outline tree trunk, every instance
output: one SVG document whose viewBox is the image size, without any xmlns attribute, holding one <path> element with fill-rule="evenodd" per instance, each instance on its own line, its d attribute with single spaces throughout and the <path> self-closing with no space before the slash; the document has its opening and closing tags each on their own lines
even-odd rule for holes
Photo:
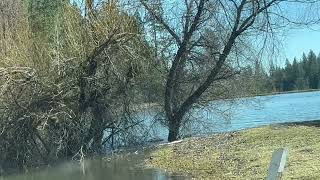
<svg viewBox="0 0 320 180">
<path fill-rule="evenodd" d="M 96 107 L 95 107 L 93 111 L 94 119 L 92 123 L 93 123 L 93 132 L 92 136 L 93 140 L 92 149 L 95 153 L 102 153 L 103 148 L 102 147 L 102 143 L 104 127 L 104 122 L 103 118 L 101 114 L 104 114 L 102 110 L 100 108 Z"/>
<path fill-rule="evenodd" d="M 169 130 L 168 141 L 171 142 L 178 140 L 180 130 L 181 122 L 182 118 L 178 118 L 174 116 L 173 116 L 169 118 Z"/>
</svg>

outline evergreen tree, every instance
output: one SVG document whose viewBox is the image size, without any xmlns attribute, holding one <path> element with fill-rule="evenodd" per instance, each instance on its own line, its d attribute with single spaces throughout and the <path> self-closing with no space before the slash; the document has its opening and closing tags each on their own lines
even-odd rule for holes
<svg viewBox="0 0 320 180">
<path fill-rule="evenodd" d="M 294 90 L 295 86 L 295 76 L 293 70 L 293 68 L 291 64 L 287 58 L 286 61 L 286 66 L 284 72 L 284 83 L 283 81 L 284 85 L 283 90 L 286 91 Z"/>
<path fill-rule="evenodd" d="M 292 73 L 291 75 L 293 80 L 296 81 L 298 77 L 298 65 L 299 67 L 297 59 L 295 57 L 292 64 L 291 74 Z"/>
<path fill-rule="evenodd" d="M 293 60 L 292 65 L 288 59 L 286 59 L 285 67 L 283 68 L 279 67 L 275 67 L 272 63 L 270 65 L 269 78 L 272 82 L 272 86 L 275 91 L 288 91 L 295 90 L 316 89 L 320 88 L 320 55 L 317 57 L 311 49 L 307 56 L 304 52 L 300 62 L 295 57 Z"/>
<path fill-rule="evenodd" d="M 303 90 L 307 88 L 308 88 L 308 84 L 305 78 L 304 79 L 305 75 L 305 72 L 303 68 L 302 64 L 298 64 L 297 67 L 297 78 L 295 82 L 296 86 L 298 90 Z"/>
<path fill-rule="evenodd" d="M 302 62 L 302 67 L 305 73 L 304 74 L 304 79 L 308 79 L 309 73 L 308 75 L 309 70 L 308 59 L 305 53 L 304 52 L 302 56 L 302 60 L 301 64 Z"/>
<path fill-rule="evenodd" d="M 319 64 L 318 66 L 317 58 L 314 52 L 312 51 L 311 50 L 308 56 L 308 72 L 309 88 L 313 89 L 317 89 L 318 88 L 319 76 L 318 71 L 319 73 Z"/>
</svg>

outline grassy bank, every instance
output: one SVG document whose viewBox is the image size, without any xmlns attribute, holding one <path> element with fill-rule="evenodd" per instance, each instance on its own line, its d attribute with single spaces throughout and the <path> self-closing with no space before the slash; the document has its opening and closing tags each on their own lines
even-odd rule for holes
<svg viewBox="0 0 320 180">
<path fill-rule="evenodd" d="M 146 162 L 149 166 L 158 168 L 165 169 L 171 172 L 180 172 L 189 174 L 196 179 L 264 179 L 267 174 L 269 164 L 273 151 L 282 147 L 289 147 L 289 157 L 288 164 L 282 179 L 320 179 L 320 130 L 317 123 L 313 122 L 311 123 L 292 124 L 261 127 L 239 132 L 222 134 L 204 138 L 192 138 L 184 140 L 180 143 L 161 146 L 152 153 L 152 158 Z"/>
</svg>

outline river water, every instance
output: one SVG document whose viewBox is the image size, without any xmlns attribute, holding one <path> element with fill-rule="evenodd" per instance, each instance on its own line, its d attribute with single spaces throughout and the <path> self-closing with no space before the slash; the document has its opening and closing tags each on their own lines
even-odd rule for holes
<svg viewBox="0 0 320 180">
<path fill-rule="evenodd" d="M 29 172 L 22 174 L 14 175 L 7 177 L 0 177 L 0 180 L 184 180 L 191 179 L 184 175 L 174 174 L 169 174 L 161 170 L 153 169 L 148 169 L 142 168 L 142 164 L 144 159 L 146 155 L 143 150 L 132 153 L 123 155 L 125 157 L 115 158 L 116 157 L 108 158 L 100 158 L 96 160 L 87 160 L 83 161 L 84 163 L 77 162 L 75 161 L 63 163 L 52 167 L 44 167 L 40 169 L 29 170 Z"/>
<path fill-rule="evenodd" d="M 196 119 L 198 123 L 193 123 L 185 127 L 184 133 L 193 135 L 229 131 L 234 131 L 276 123 L 292 122 L 320 120 L 320 91 L 314 92 L 296 93 L 247 98 L 230 101 L 216 101 L 209 104 L 208 108 L 204 108 L 198 109 L 191 113 L 190 117 Z M 187 177 L 170 175 L 160 170 L 150 169 L 143 169 L 136 166 L 145 158 L 143 153 L 137 152 L 127 158 L 122 158 L 110 161 L 106 159 L 86 161 L 82 167 L 79 163 L 71 162 L 65 163 L 58 166 L 45 168 L 40 170 L 31 171 L 26 174 L 12 176 L 0 179 L 11 180 L 98 180 L 102 179 L 113 180 L 154 180 L 187 179 Z M 165 138 L 167 134 L 167 130 L 159 124 L 156 128 L 153 128 L 153 136 L 159 138 Z M 146 111 L 139 115 L 149 120 L 153 119 L 156 114 L 154 111 Z"/>
<path fill-rule="evenodd" d="M 313 92 L 293 93 L 245 98 L 235 100 L 219 101 L 215 101 L 209 104 L 207 107 L 195 109 L 189 116 L 193 121 L 184 127 L 183 133 L 187 136 L 207 135 L 208 134 L 232 131 L 236 131 L 266 125 L 280 123 L 305 121 L 320 120 L 320 91 L 315 91 Z M 157 139 L 165 139 L 168 134 L 168 130 L 160 125 L 154 124 L 153 133 L 150 137 L 154 137 Z M 153 110 L 142 112 L 141 118 L 152 119 L 157 115 Z"/>
<path fill-rule="evenodd" d="M 284 94 L 265 96 L 250 98 L 245 99 L 249 102 L 254 102 L 250 105 L 245 102 L 241 104 L 237 104 L 232 113 L 230 117 L 230 121 L 225 124 L 225 126 L 220 126 L 216 131 L 235 131 L 265 125 L 278 123 L 295 122 L 318 120 L 320 120 L 320 90 L 315 92 L 294 93 L 288 94 Z"/>
</svg>

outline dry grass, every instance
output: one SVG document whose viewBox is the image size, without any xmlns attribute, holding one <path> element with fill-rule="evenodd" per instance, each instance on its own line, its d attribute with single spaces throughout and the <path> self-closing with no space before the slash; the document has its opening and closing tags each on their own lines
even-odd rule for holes
<svg viewBox="0 0 320 180">
<path fill-rule="evenodd" d="M 265 126 L 267 127 L 256 128 L 240 132 L 217 135 L 205 138 L 193 138 L 187 139 L 177 144 L 163 146 L 152 153 L 152 160 L 148 160 L 147 164 L 151 166 L 167 170 L 171 172 L 180 172 L 189 174 L 196 179 L 265 179 L 268 169 L 269 164 L 273 151 L 282 147 L 289 147 L 289 158 L 287 166 L 283 175 L 283 179 L 320 179 L 320 128 L 303 126 Z"/>
</svg>

